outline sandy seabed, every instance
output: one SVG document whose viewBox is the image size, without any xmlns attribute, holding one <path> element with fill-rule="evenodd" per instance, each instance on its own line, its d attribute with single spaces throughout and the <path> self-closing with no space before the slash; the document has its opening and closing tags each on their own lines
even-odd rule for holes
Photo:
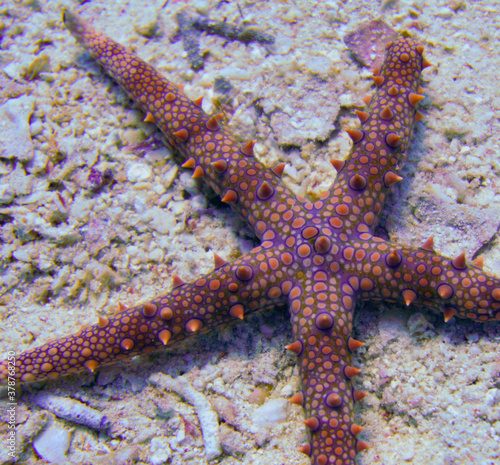
<svg viewBox="0 0 500 465">
<path fill-rule="evenodd" d="M 229 260 L 253 248 L 252 234 L 231 210 L 223 208 L 173 160 L 170 151 L 157 143 L 153 128 L 79 46 L 61 23 L 61 8 L 72 7 L 110 37 L 130 47 L 175 82 L 182 83 L 191 99 L 204 95 L 204 110 L 215 112 L 217 94 L 211 84 L 219 77 L 231 83 L 229 125 L 242 140 L 257 139 L 256 154 L 267 166 L 286 161 L 284 182 L 299 195 L 319 195 L 333 182 L 335 172 L 328 159 L 347 155 L 351 141 L 342 129 L 357 127 L 354 111 L 371 89 L 370 71 L 355 62 L 342 39 L 366 20 L 381 18 L 398 31 L 407 30 L 425 45 L 427 59 L 435 65 L 424 72 L 424 120 L 418 124 L 403 172 L 405 180 L 394 190 L 381 218 L 380 231 L 396 243 L 418 246 L 433 234 L 437 250 L 450 257 L 466 251 L 468 260 L 482 254 L 487 270 L 500 273 L 500 202 L 499 121 L 500 103 L 497 1 L 278 2 L 154 1 L 150 2 L 109 0 L 76 4 L 58 1 L 3 2 L 1 19 L 0 84 L 0 337 L 2 350 L 24 350 L 94 323 L 99 315 L 111 315 L 119 302 L 129 306 L 170 290 L 173 272 L 188 282 L 212 270 L 214 252 Z M 195 410 L 175 394 L 161 392 L 146 381 L 156 371 L 183 376 L 205 395 L 221 419 L 222 464 L 308 464 L 308 458 L 294 450 L 307 438 L 301 409 L 281 403 L 300 387 L 293 358 L 283 349 L 292 336 L 286 313 L 277 309 L 184 348 L 103 369 L 97 376 L 72 377 L 44 387 L 50 393 L 74 398 L 107 415 L 114 425 L 108 435 L 59 419 L 31 404 L 29 391 L 18 406 L 19 447 L 24 464 L 43 463 L 32 447 L 43 443 L 41 431 L 49 431 L 54 450 L 68 463 L 207 464 Z M 359 410 L 359 423 L 367 427 L 360 437 L 372 446 L 357 457 L 358 464 L 495 464 L 500 462 L 500 324 L 453 320 L 445 326 L 440 315 L 425 309 L 367 303 L 357 310 L 355 337 L 366 342 L 356 361 L 361 370 L 356 386 L 369 392 Z M 208 52 L 203 70 L 191 71 L 181 40 L 176 40 L 176 14 L 183 9 L 222 20 L 256 27 L 276 37 L 274 46 L 241 43 L 203 34 L 200 40 L 201 50 Z M 106 186 L 101 175 L 111 171 L 115 184 Z"/>
</svg>

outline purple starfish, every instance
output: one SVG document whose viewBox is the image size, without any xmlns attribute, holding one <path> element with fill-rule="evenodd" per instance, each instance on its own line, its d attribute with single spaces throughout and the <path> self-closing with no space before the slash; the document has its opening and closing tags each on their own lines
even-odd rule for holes
<svg viewBox="0 0 500 465">
<path fill-rule="evenodd" d="M 189 285 L 174 276 L 174 291 L 147 303 L 120 311 L 111 319 L 101 317 L 96 325 L 24 353 L 17 358 L 15 375 L 11 376 L 7 361 L 0 364 L 0 380 L 8 384 L 12 379 L 24 382 L 56 377 L 85 369 L 93 371 L 101 366 L 167 345 L 172 346 L 187 338 L 202 334 L 254 312 L 281 304 L 289 306 L 295 341 L 286 347 L 297 354 L 303 389 L 290 400 L 304 406 L 312 440 L 300 448 L 318 465 L 354 463 L 356 454 L 368 446 L 355 438 L 363 428 L 354 422 L 354 403 L 364 397 L 364 393 L 353 388 L 351 379 L 360 372 L 352 364 L 352 353 L 363 344 L 351 337 L 353 314 L 356 302 L 373 299 L 431 307 L 444 311 L 445 321 L 455 316 L 481 321 L 500 320 L 500 279 L 481 270 L 481 260 L 468 265 L 464 253 L 451 260 L 434 252 L 432 238 L 416 249 L 398 246 L 374 236 L 373 232 L 391 187 L 402 179 L 398 174 L 416 122 L 422 117 L 416 108 L 423 97 L 419 84 L 421 70 L 430 64 L 423 57 L 423 47 L 410 38 L 402 37 L 387 45 L 384 63 L 374 76 L 376 91 L 365 111 L 357 111 L 361 124 L 360 130 L 348 131 L 354 145 L 347 159 L 331 161 L 339 174 L 329 192 L 314 203 L 296 197 L 279 181 L 284 169 L 283 163 L 268 170 L 253 158 L 253 142 L 241 144 L 221 125 L 222 115 L 208 116 L 201 109 L 201 100 L 189 101 L 181 90 L 129 51 L 96 31 L 75 14 L 67 11 L 64 18 L 66 26 L 113 78 L 117 80 L 186 159 L 183 166 L 194 170 L 193 177 L 206 179 L 214 190 L 245 219 L 261 242 L 254 250 L 229 264 L 215 254 L 215 271 Z"/>
</svg>

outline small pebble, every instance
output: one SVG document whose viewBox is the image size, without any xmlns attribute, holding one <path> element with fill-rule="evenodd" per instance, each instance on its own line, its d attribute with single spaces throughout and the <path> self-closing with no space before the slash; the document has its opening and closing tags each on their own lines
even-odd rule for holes
<svg viewBox="0 0 500 465">
<path fill-rule="evenodd" d="M 177 165 L 172 165 L 164 174 L 162 178 L 162 184 L 167 188 L 171 186 L 174 180 L 177 177 L 178 167 Z"/>
<path fill-rule="evenodd" d="M 401 459 L 408 462 L 412 461 L 415 455 L 415 449 L 413 444 L 409 444 L 407 442 L 403 448 L 401 448 Z"/>
<path fill-rule="evenodd" d="M 69 463 L 66 456 L 70 443 L 70 431 L 57 424 L 53 424 L 46 429 L 34 439 L 33 446 L 37 453 L 39 455 L 46 461 L 50 463 L 59 464 Z"/>
<path fill-rule="evenodd" d="M 192 173 L 188 172 L 184 172 L 180 174 L 179 180 L 184 190 L 185 190 L 192 195 L 193 195 L 197 194 L 199 190 L 198 189 L 197 185 L 196 180 L 192 178 Z"/>
<path fill-rule="evenodd" d="M 158 19 L 156 15 L 150 14 L 143 17 L 139 14 L 136 20 L 140 22 L 134 28 L 136 32 L 143 36 L 147 38 L 151 38 L 155 36 L 157 32 L 158 28 Z"/>
<path fill-rule="evenodd" d="M 34 104 L 35 100 L 33 97 L 25 95 L 14 99 L 10 99 L 0 106 L 0 131 L 2 134 L 2 142 L 0 145 L 0 157 L 10 159 L 16 158 L 22 161 L 29 161 L 33 156 L 33 146 L 29 121 L 34 110 Z"/>
<path fill-rule="evenodd" d="M 288 402 L 284 399 L 274 399 L 269 401 L 260 407 L 255 410 L 252 416 L 252 423 L 256 426 L 260 427 L 273 426 L 286 420 L 287 416 L 287 410 Z"/>
<path fill-rule="evenodd" d="M 264 405 L 263 404 L 268 395 L 266 391 L 260 388 L 256 388 L 250 395 L 248 398 L 248 402 L 252 404 L 260 405 Z"/>
<path fill-rule="evenodd" d="M 14 191 L 12 187 L 8 184 L 7 183 L 5 184 L 0 184 L 0 204 L 7 204 L 11 203 L 14 198 Z"/>
<path fill-rule="evenodd" d="M 152 175 L 152 171 L 151 167 L 143 163 L 134 162 L 127 169 L 127 177 L 128 181 L 133 182 L 141 182 L 150 179 Z"/>
<path fill-rule="evenodd" d="M 204 195 L 198 194 L 200 195 L 195 195 L 191 200 L 191 210 L 196 212 L 200 212 L 206 209 L 208 204 L 207 199 Z"/>
<path fill-rule="evenodd" d="M 30 262 L 32 259 L 27 250 L 23 249 L 13 250 L 13 256 L 18 260 L 25 262 Z"/>
<path fill-rule="evenodd" d="M 329 74 L 332 64 L 330 60 L 326 57 L 322 56 L 313 57 L 307 61 L 307 65 L 310 73 L 315 75 L 326 76 Z"/>
<path fill-rule="evenodd" d="M 169 444 L 166 438 L 161 437 L 151 439 L 150 444 L 150 454 L 148 462 L 153 465 L 161 465 L 169 462 L 171 458 L 172 454 Z"/>
</svg>

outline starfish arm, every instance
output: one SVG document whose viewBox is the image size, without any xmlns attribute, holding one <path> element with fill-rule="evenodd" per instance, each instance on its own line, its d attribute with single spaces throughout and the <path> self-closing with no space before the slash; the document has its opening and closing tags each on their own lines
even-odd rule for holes
<svg viewBox="0 0 500 465">
<path fill-rule="evenodd" d="M 298 354 L 298 364 L 302 381 L 302 390 L 289 400 L 303 406 L 306 413 L 305 423 L 311 434 L 310 442 L 299 449 L 310 455 L 314 464 L 324 465 L 331 463 L 354 464 L 356 454 L 367 447 L 363 442 L 357 441 L 356 436 L 363 428 L 355 423 L 354 403 L 364 397 L 364 393 L 354 390 L 352 380 L 360 371 L 352 365 L 352 352 L 363 344 L 351 338 L 353 313 L 355 302 L 354 292 L 352 288 L 346 292 L 338 290 L 339 284 L 333 280 L 327 280 L 325 272 L 319 271 L 308 281 L 293 287 L 290 293 L 290 310 L 295 342 L 286 347 Z"/>
<path fill-rule="evenodd" d="M 352 279 L 356 284 L 355 289 L 360 300 L 374 299 L 430 307 L 443 311 L 447 322 L 454 315 L 479 321 L 500 320 L 500 279 L 476 266 L 467 263 L 464 253 L 453 259 L 442 256 L 431 250 L 398 246 L 366 234 L 367 241 L 344 246 L 342 254 L 347 275 L 352 272 Z"/>
<path fill-rule="evenodd" d="M 421 71 L 427 64 L 422 55 L 423 47 L 414 42 L 411 38 L 400 38 L 388 44 L 384 63 L 380 71 L 376 70 L 375 77 L 376 91 L 370 102 L 366 112 L 357 112 L 362 124 L 360 130 L 348 131 L 353 141 L 353 147 L 346 161 L 331 160 L 339 172 L 335 182 L 330 191 L 329 200 L 338 216 L 343 220 L 349 219 L 352 231 L 356 231 L 360 225 L 372 233 L 391 187 L 402 178 L 396 174 L 404 161 L 404 155 L 412 136 L 414 122 L 420 118 L 415 106 L 423 96 L 419 95 L 419 87 Z"/>
<path fill-rule="evenodd" d="M 285 303 L 287 295 L 291 287 L 291 281 L 280 280 L 275 273 L 268 274 L 279 267 L 279 253 L 268 252 L 258 247 L 229 265 L 217 257 L 216 262 L 218 269 L 191 284 L 184 283 L 178 278 L 174 277 L 174 288 L 170 294 L 158 297 L 147 303 L 120 311 L 110 318 L 100 317 L 98 323 L 90 327 L 83 328 L 75 334 L 48 342 L 41 346 L 19 354 L 16 361 L 15 379 L 24 382 L 38 381 L 47 378 L 54 378 L 86 369 L 93 371 L 98 367 L 145 353 L 164 346 L 173 347 L 185 339 L 213 331 L 215 327 L 232 323 L 254 312 Z M 0 384 L 5 384 L 9 380 L 8 360 L 0 361 Z"/>
<path fill-rule="evenodd" d="M 157 71 L 126 48 L 97 31 L 76 14 L 66 10 L 64 14 L 64 21 L 66 26 L 74 36 L 89 52 L 111 77 L 117 81 L 148 116 L 147 121 L 154 121 L 170 143 L 185 157 L 184 167 L 193 169 L 193 177 L 206 179 L 217 194 L 245 219 L 258 237 L 262 238 L 262 229 L 254 225 L 264 218 L 264 213 L 269 207 L 276 209 L 279 204 L 289 208 L 296 203 L 292 193 L 282 185 L 280 179 L 282 172 L 281 165 L 270 171 L 253 158 L 253 142 L 242 144 L 237 142 L 231 133 L 219 124 L 224 115 L 209 116 L 201 109 L 201 100 L 193 102 L 184 95 L 182 89 L 165 78 Z M 278 229 L 279 213 L 274 219 L 266 218 L 267 226 L 263 229 Z"/>
</svg>

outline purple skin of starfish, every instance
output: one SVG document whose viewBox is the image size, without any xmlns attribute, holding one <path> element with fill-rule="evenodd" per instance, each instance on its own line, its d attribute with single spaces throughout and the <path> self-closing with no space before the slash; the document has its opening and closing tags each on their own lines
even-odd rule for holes
<svg viewBox="0 0 500 465">
<path fill-rule="evenodd" d="M 185 158 L 184 167 L 194 169 L 193 178 L 204 177 L 215 191 L 247 221 L 261 242 L 260 246 L 230 264 L 215 255 L 215 270 L 190 285 L 175 277 L 173 291 L 150 302 L 120 311 L 111 319 L 101 318 L 94 326 L 20 354 L 16 362 L 15 381 L 28 382 L 57 377 L 86 369 L 90 370 L 164 346 L 173 346 L 186 338 L 201 335 L 257 311 L 285 303 L 289 307 L 295 341 L 286 347 L 297 354 L 303 389 L 289 400 L 304 406 L 312 439 L 299 449 L 310 456 L 313 464 L 353 465 L 357 453 L 368 446 L 355 438 L 363 428 L 355 423 L 354 404 L 365 396 L 353 388 L 352 379 L 360 371 L 351 365 L 352 352 L 363 344 L 351 338 L 353 314 L 356 302 L 375 299 L 431 307 L 443 311 L 446 321 L 455 316 L 481 321 L 500 320 L 500 279 L 481 270 L 481 263 L 467 264 L 464 253 L 451 260 L 434 252 L 431 239 L 419 248 L 402 247 L 373 236 L 373 232 L 391 187 L 403 179 L 397 174 L 411 138 L 414 125 L 421 117 L 416 108 L 421 98 L 419 84 L 421 72 L 428 64 L 422 54 L 423 48 L 411 39 L 402 37 L 387 45 L 385 61 L 374 77 L 376 91 L 365 111 L 357 111 L 362 127 L 349 133 L 354 143 L 346 161 L 332 160 L 339 174 L 329 192 L 314 203 L 295 197 L 280 181 L 284 164 L 268 170 L 253 158 L 253 142 L 242 145 L 220 124 L 221 116 L 208 116 L 201 109 L 201 101 L 189 101 L 181 90 L 125 48 L 99 33 L 73 13 L 66 11 L 63 19 L 71 33 L 128 93 Z M 0 362 L 0 383 L 10 383 L 8 362 Z"/>
</svg>

